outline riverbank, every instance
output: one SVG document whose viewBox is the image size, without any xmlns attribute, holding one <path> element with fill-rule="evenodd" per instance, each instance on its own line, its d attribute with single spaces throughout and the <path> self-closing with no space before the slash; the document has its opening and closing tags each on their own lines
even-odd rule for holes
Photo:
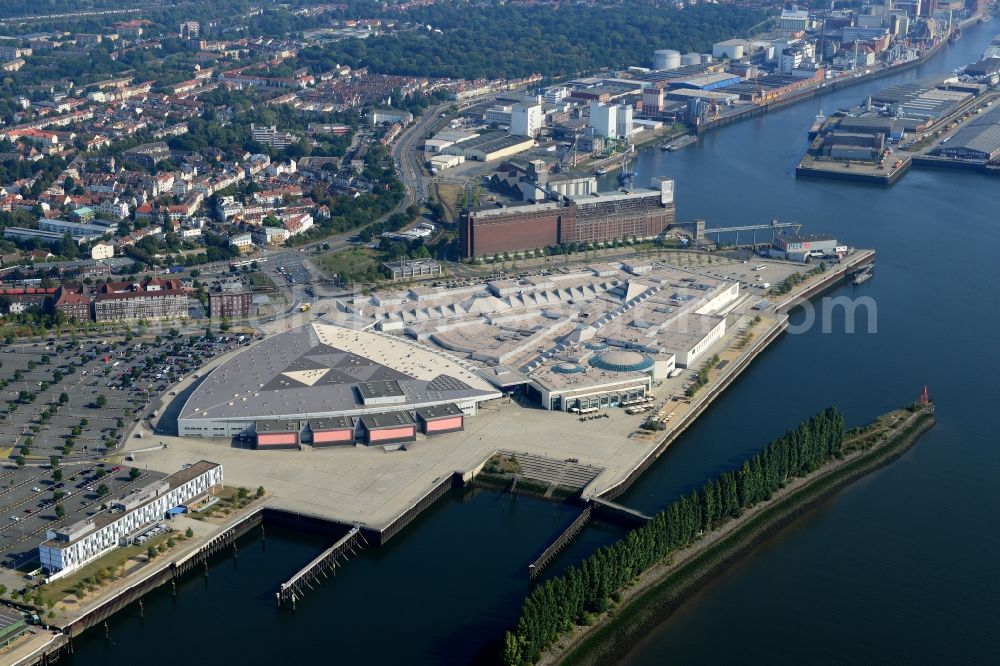
<svg viewBox="0 0 1000 666">
<path fill-rule="evenodd" d="M 623 591 L 617 604 L 589 626 L 579 627 L 553 644 L 542 656 L 540 664 L 600 664 L 620 658 L 634 646 L 635 642 L 677 609 L 689 598 L 734 563 L 758 546 L 853 482 L 899 458 L 935 423 L 932 406 L 916 406 L 914 412 L 899 410 L 879 418 L 871 425 L 845 440 L 846 449 L 858 448 L 805 477 L 796 479 L 775 493 L 773 497 L 709 533 L 690 546 L 673 554 L 670 559 L 647 570 Z M 863 447 L 869 438 L 876 440 L 867 448 Z M 887 419 L 894 419 L 889 428 L 883 427 Z"/>
<path fill-rule="evenodd" d="M 821 96 L 831 94 L 845 88 L 912 69 L 934 56 L 947 41 L 943 40 L 932 47 L 923 55 L 912 60 L 894 66 L 871 70 L 867 73 L 858 74 L 816 83 L 808 87 L 789 93 L 782 97 L 762 104 L 746 104 L 731 112 L 699 125 L 696 130 L 698 135 L 736 123 L 743 120 L 759 117 L 795 104 Z"/>
</svg>

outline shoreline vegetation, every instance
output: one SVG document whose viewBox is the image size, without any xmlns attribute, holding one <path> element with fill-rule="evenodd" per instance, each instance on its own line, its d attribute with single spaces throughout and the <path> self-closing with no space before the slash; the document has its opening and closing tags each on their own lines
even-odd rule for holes
<svg viewBox="0 0 1000 666">
<path fill-rule="evenodd" d="M 759 545 L 851 483 L 899 458 L 935 423 L 933 405 L 915 403 L 886 414 L 864 427 L 845 432 L 843 417 L 834 407 L 824 410 L 766 446 L 736 469 L 707 482 L 702 488 L 676 500 L 647 523 L 610 546 L 601 548 L 579 564 L 535 587 L 525 599 L 516 626 L 503 637 L 498 660 L 504 664 L 599 664 L 618 659 L 706 584 Z"/>
</svg>

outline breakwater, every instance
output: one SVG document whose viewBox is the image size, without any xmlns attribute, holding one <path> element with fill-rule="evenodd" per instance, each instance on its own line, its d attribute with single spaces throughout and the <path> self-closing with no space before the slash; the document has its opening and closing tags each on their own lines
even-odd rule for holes
<svg viewBox="0 0 1000 666">
<path fill-rule="evenodd" d="M 898 459 L 914 445 L 920 436 L 935 424 L 933 408 L 922 408 L 885 441 L 845 462 L 833 462 L 830 471 L 820 470 L 797 487 L 753 512 L 731 523 L 725 535 L 706 546 L 696 543 L 685 552 L 676 553 L 681 563 L 630 599 L 597 628 L 577 637 L 569 652 L 561 656 L 549 655 L 542 661 L 569 664 L 600 664 L 620 660 L 638 640 L 680 607 L 689 598 L 755 548 L 812 511 L 850 484 Z"/>
</svg>

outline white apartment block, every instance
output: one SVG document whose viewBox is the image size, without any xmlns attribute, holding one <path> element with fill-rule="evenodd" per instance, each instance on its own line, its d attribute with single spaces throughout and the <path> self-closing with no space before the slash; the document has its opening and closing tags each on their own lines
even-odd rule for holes
<svg viewBox="0 0 1000 666">
<path fill-rule="evenodd" d="M 157 482 L 129 493 L 110 504 L 110 508 L 72 525 L 48 530 L 46 534 L 47 540 L 38 546 L 41 566 L 49 572 L 49 580 L 63 576 L 120 545 L 127 545 L 129 536 L 164 518 L 169 510 L 214 491 L 222 490 L 223 469 L 220 464 L 202 460 Z"/>
<path fill-rule="evenodd" d="M 124 219 L 128 217 L 130 213 L 130 209 L 127 203 L 119 201 L 116 199 L 104 199 L 96 207 L 96 211 L 103 214 L 108 215 L 116 219 Z"/>
<path fill-rule="evenodd" d="M 251 135 L 253 140 L 258 143 L 280 150 L 298 141 L 298 137 L 291 133 L 286 131 L 279 131 L 276 126 L 266 127 L 261 127 L 251 124 Z"/>
</svg>

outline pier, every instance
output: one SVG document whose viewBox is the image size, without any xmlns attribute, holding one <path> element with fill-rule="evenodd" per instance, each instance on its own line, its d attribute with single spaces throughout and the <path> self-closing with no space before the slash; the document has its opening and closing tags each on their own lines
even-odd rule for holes
<svg viewBox="0 0 1000 666">
<path fill-rule="evenodd" d="M 359 526 L 355 526 L 343 537 L 309 563 L 294 575 L 286 582 L 281 584 L 276 595 L 278 607 L 289 604 L 294 611 L 297 600 L 304 595 L 304 588 L 313 589 L 312 583 L 318 583 L 320 575 L 327 579 L 327 571 L 334 574 L 340 558 L 347 556 L 348 551 L 353 554 L 356 547 L 360 548 L 362 541 L 366 543 Z"/>
<path fill-rule="evenodd" d="M 568 543 L 581 531 L 590 519 L 593 511 L 593 505 L 588 505 L 560 535 L 542 553 L 528 568 L 529 579 L 533 580 L 540 574 L 542 570 L 558 553 Z"/>
<path fill-rule="evenodd" d="M 714 235 L 716 244 L 718 245 L 722 234 L 735 233 L 736 237 L 735 245 L 740 247 L 739 238 L 740 232 L 751 232 L 753 246 L 757 246 L 757 232 L 769 232 L 768 245 L 772 242 L 777 235 L 785 230 L 791 230 L 796 234 L 800 232 L 802 224 L 795 222 L 780 222 L 776 219 L 767 224 L 745 225 L 724 227 L 706 228 L 698 230 L 696 226 L 696 240 Z"/>
</svg>

